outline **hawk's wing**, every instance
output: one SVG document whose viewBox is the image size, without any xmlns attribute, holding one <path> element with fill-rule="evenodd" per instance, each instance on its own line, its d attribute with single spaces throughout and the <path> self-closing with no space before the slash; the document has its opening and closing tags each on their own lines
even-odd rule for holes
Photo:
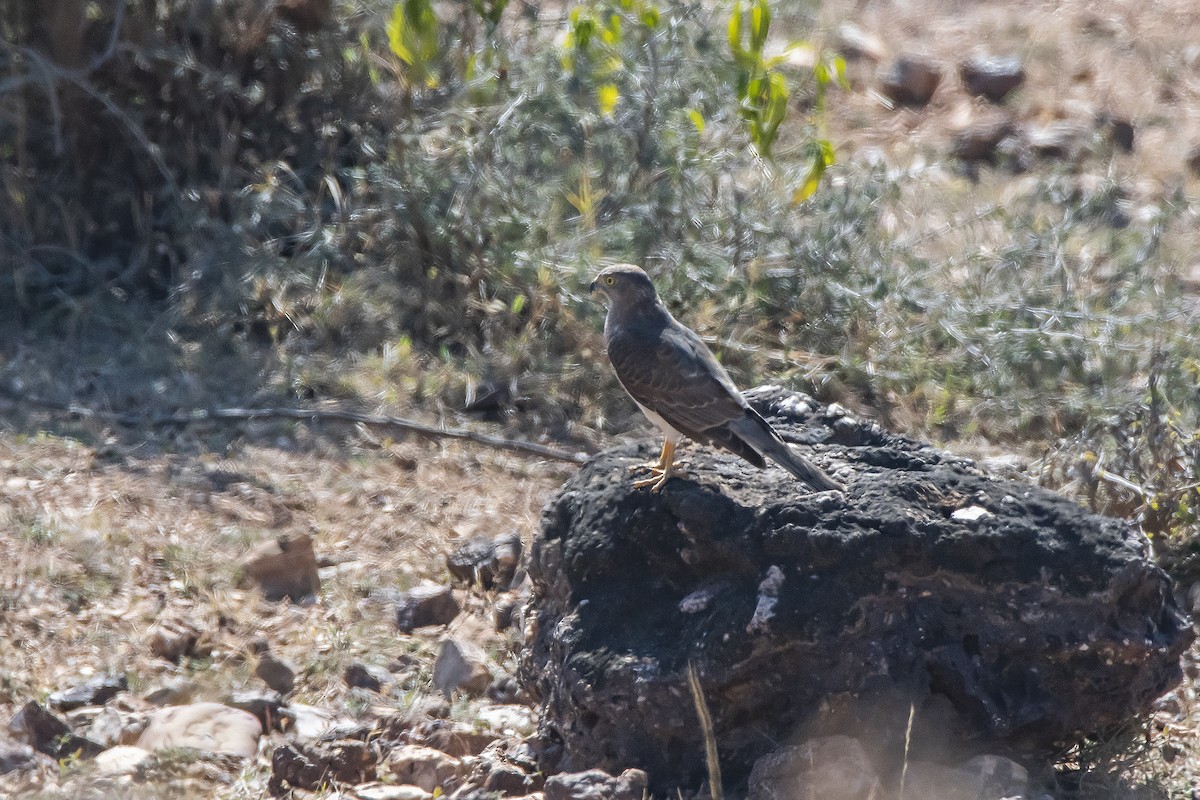
<svg viewBox="0 0 1200 800">
<path fill-rule="evenodd" d="M 619 332 L 607 342 L 608 355 L 623 386 L 636 401 L 658 414 L 674 428 L 690 438 L 701 441 L 710 441 L 712 433 L 704 433 L 745 416 L 747 405 L 730 378 L 697 335 L 672 319 L 668 325 L 655 332 L 653 336 L 639 335 L 643 331 L 627 330 Z"/>
</svg>

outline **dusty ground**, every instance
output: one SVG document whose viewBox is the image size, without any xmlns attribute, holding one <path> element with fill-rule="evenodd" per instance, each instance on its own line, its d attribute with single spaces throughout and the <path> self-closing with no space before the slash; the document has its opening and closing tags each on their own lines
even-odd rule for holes
<svg viewBox="0 0 1200 800">
<path fill-rule="evenodd" d="M 247 643 L 261 636 L 301 670 L 293 700 L 354 717 L 367 711 L 352 701 L 341 674 L 353 660 L 385 666 L 412 656 L 422 665 L 378 703 L 396 712 L 411 704 L 415 695 L 434 694 L 430 681 L 434 638 L 396 633 L 393 597 L 426 576 L 444 580 L 446 550 L 474 535 L 533 530 L 544 501 L 566 475 L 565 465 L 541 463 L 495 451 L 420 440 L 369 443 L 353 433 L 337 447 L 301 428 L 260 431 L 270 443 L 232 443 L 220 453 L 206 452 L 192 436 L 188 454 L 138 455 L 139 448 L 105 443 L 105 430 L 93 430 L 99 447 L 51 434 L 26 434 L 7 427 L 0 434 L 0 558 L 6 566 L 0 572 L 0 716 L 7 720 L 22 703 L 101 672 L 126 673 L 133 693 L 146 692 L 171 677 L 188 677 L 197 683 L 196 699 L 223 700 L 233 689 L 266 688 L 255 677 Z M 324 568 L 322 597 L 313 605 L 266 602 L 256 590 L 237 587 L 238 563 L 253 544 L 286 532 L 310 533 Z M 187 621 L 212 635 L 212 657 L 176 665 L 151 654 L 146 633 L 156 621 Z M 236 771 L 185 790 L 231 796 L 262 796 L 270 769 L 264 763 L 242 775 Z M 36 791 L 41 781 L 23 781 L 12 790 Z M 507 649 L 493 654 L 502 666 L 512 666 Z M 66 794 L 83 791 L 67 772 Z M 453 714 L 471 716 L 465 705 Z"/>
<path fill-rule="evenodd" d="M 128 432 L 22 408 L 0 409 L 0 719 L 6 720 L 20 704 L 105 670 L 127 673 L 134 692 L 149 690 L 168 677 L 186 675 L 197 682 L 199 699 L 222 699 L 231 689 L 258 688 L 246 644 L 261 635 L 302 669 L 295 700 L 353 715 L 362 713 L 340 680 L 344 666 L 356 660 L 385 665 L 405 655 L 429 658 L 434 640 L 395 632 L 390 597 L 426 577 L 442 579 L 446 550 L 473 535 L 534 530 L 541 506 L 572 468 L 481 448 L 412 438 L 393 443 L 353 429 L 315 431 L 305 425 L 266 424 L 235 429 Z M 1197 195 L 1200 184 L 1184 161 L 1200 134 L 1200 9 L 1191 0 L 1084 2 L 837 2 L 823 6 L 820 32 L 832 39 L 838 25 L 850 20 L 880 40 L 888 54 L 911 50 L 943 60 L 951 72 L 927 109 L 890 110 L 873 89 L 874 64 L 851 64 L 853 90 L 831 100 L 831 132 L 843 160 L 883 157 L 898 168 L 925 174 L 912 215 L 893 220 L 897 232 L 945 228 L 1020 189 L 1022 177 L 988 172 L 978 184 L 961 178 L 943 161 L 952 134 L 983 114 L 1005 113 L 1025 121 L 1089 120 L 1104 112 L 1133 120 L 1137 137 L 1133 153 L 1097 153 L 1080 171 L 1124 182 L 1131 208 Z M 254 544 L 286 532 L 310 533 L 324 566 L 322 597 L 313 605 L 270 603 L 236 583 L 238 562 Z M 1200 790 L 1194 687 L 1190 683 L 1158 718 L 1144 760 L 1127 774 L 1153 775 L 1153 796 L 1187 797 Z M 1026 85 L 1001 110 L 965 96 L 951 67 L 975 52 L 1021 55 L 1030 73 Z M 146 629 L 162 619 L 185 619 L 213 633 L 212 657 L 181 666 L 153 657 L 146 644 Z M 262 797 L 269 768 L 260 764 L 220 771 L 179 788 L 177 775 L 161 777 L 172 795 Z M 0 787 L 9 794 L 80 794 L 87 783 L 86 765 L 64 764 L 61 773 Z M 418 669 L 383 703 L 401 707 L 432 690 L 427 669 Z M 1194 227 L 1180 226 L 1172 246 L 1186 268 L 1196 248 Z M 24 353 L 22 369 L 37 369 L 37 356 Z M 453 713 L 470 718 L 464 705 Z"/>
</svg>

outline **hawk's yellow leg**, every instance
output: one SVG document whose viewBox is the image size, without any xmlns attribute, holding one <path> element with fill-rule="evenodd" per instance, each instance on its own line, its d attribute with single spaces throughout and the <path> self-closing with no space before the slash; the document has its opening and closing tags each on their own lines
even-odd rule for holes
<svg viewBox="0 0 1200 800">
<path fill-rule="evenodd" d="M 650 466 L 651 472 L 650 477 L 632 482 L 635 489 L 650 486 L 652 491 L 660 491 L 669 478 L 675 475 L 681 474 L 674 466 L 675 443 L 666 438 L 658 463 Z"/>
</svg>

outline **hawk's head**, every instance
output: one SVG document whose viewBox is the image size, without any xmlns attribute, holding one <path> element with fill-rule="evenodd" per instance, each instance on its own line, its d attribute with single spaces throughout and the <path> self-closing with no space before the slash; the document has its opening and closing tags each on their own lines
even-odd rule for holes
<svg viewBox="0 0 1200 800">
<path fill-rule="evenodd" d="M 656 292 L 647 274 L 639 267 L 627 264 L 616 264 L 603 269 L 591 283 L 590 290 L 594 293 L 598 291 L 606 295 L 612 303 L 630 303 L 647 300 L 655 300 Z"/>
</svg>

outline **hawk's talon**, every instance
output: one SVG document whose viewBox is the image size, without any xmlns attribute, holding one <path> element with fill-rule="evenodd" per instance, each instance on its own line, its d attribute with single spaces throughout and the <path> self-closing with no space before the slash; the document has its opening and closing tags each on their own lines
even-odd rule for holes
<svg viewBox="0 0 1200 800">
<path fill-rule="evenodd" d="M 652 492 L 660 492 L 665 484 L 670 478 L 679 476 L 682 474 L 673 468 L 663 469 L 654 464 L 651 468 L 651 476 L 646 478 L 635 481 L 631 484 L 633 488 L 641 488 L 649 486 Z"/>
<path fill-rule="evenodd" d="M 646 464 L 633 465 L 629 469 L 633 471 L 648 467 L 651 473 L 650 477 L 632 482 L 632 488 L 642 488 L 650 485 L 652 492 L 659 492 L 670 478 L 681 474 L 674 466 L 675 444 L 668 439 L 664 443 L 663 449 L 659 461 L 655 464 Z"/>
</svg>

